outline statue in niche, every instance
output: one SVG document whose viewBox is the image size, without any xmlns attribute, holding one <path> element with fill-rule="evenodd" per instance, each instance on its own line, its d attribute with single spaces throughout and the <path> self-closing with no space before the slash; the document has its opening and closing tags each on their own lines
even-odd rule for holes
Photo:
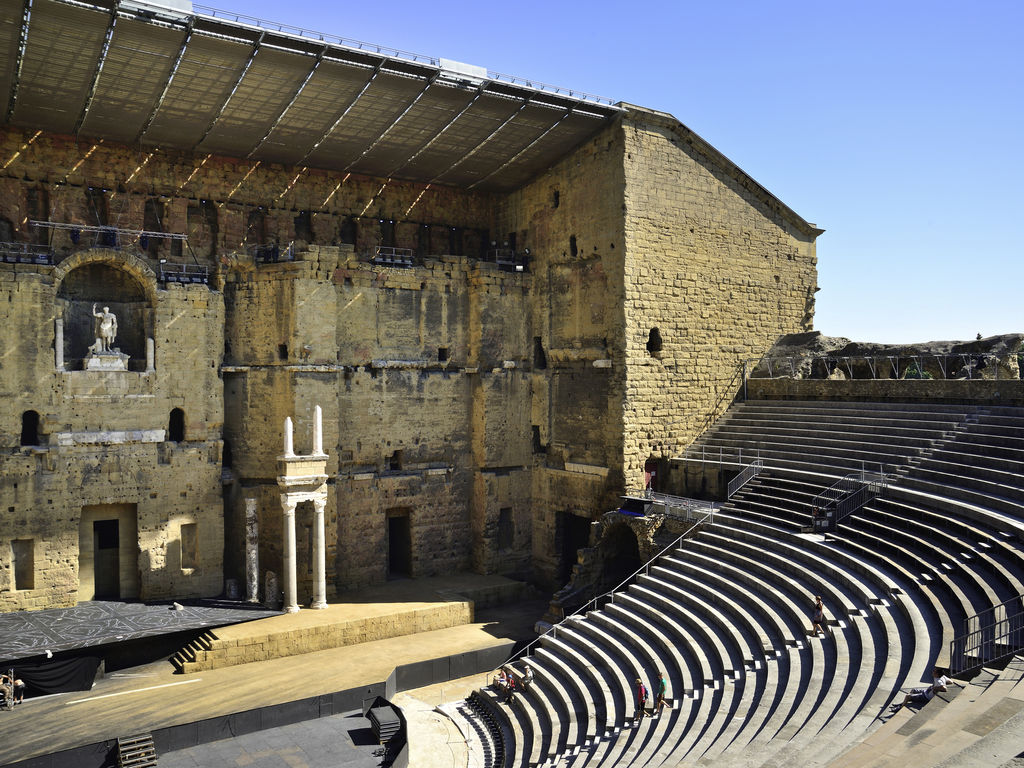
<svg viewBox="0 0 1024 768">
<path fill-rule="evenodd" d="M 109 307 L 103 307 L 103 312 L 97 312 L 95 302 L 92 308 L 92 314 L 98 320 L 97 327 L 96 341 L 90 349 L 95 353 L 108 353 L 112 351 L 117 332 L 117 319 L 115 314 L 109 311 Z"/>
</svg>

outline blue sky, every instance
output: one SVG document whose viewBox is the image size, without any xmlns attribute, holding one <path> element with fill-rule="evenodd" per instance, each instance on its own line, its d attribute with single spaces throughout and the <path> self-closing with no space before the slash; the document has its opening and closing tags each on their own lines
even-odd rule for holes
<svg viewBox="0 0 1024 768">
<path fill-rule="evenodd" d="M 669 112 L 696 131 L 806 219 L 828 230 L 818 239 L 819 279 L 815 328 L 855 340 L 900 343 L 1024 331 L 1021 296 L 1024 286 L 1024 4 L 1015 2 L 754 2 L 743 0 L 696 3 L 637 0 L 633 2 L 459 2 L 443 0 L 428 2 L 333 3 L 322 0 L 216 0 L 215 7 L 431 56 L 448 58 Z"/>
</svg>

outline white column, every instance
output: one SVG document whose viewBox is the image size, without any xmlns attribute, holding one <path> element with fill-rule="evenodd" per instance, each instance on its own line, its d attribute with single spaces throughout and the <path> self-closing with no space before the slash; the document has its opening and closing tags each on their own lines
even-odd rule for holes
<svg viewBox="0 0 1024 768">
<path fill-rule="evenodd" d="M 153 372 L 155 369 L 155 343 L 152 337 L 146 339 L 146 372 Z"/>
<path fill-rule="evenodd" d="M 326 500 L 325 496 L 314 499 L 315 516 L 314 521 L 314 540 L 313 544 L 314 574 L 313 599 L 310 607 L 314 609 L 323 609 L 327 608 L 326 595 L 326 565 L 325 512 Z"/>
<path fill-rule="evenodd" d="M 295 456 L 293 445 L 293 425 L 291 417 L 286 417 L 284 425 L 284 456 L 290 458 Z"/>
<path fill-rule="evenodd" d="M 284 530 L 283 578 L 284 602 L 283 611 L 290 613 L 298 612 L 299 608 L 297 601 L 296 548 L 296 538 L 295 519 L 296 503 L 284 494 L 282 498 Z"/>
<path fill-rule="evenodd" d="M 58 371 L 64 371 L 64 334 L 63 317 L 59 315 L 55 318 L 55 366 Z"/>
<path fill-rule="evenodd" d="M 320 456 L 324 454 L 323 450 L 322 425 L 322 408 L 317 404 L 314 413 L 313 449 L 312 451 L 313 455 Z"/>
<path fill-rule="evenodd" d="M 246 599 L 250 602 L 258 602 L 259 571 L 258 564 L 258 519 L 257 498 L 246 498 L 245 529 L 246 563 Z"/>
</svg>

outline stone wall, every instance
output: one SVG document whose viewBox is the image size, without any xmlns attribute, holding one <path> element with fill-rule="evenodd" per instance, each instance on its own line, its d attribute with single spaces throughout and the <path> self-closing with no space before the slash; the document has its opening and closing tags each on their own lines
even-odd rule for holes
<svg viewBox="0 0 1024 768">
<path fill-rule="evenodd" d="M 669 458 L 684 448 L 729 405 L 741 385 L 741 361 L 762 356 L 780 335 L 811 328 L 816 278 L 815 238 L 819 233 L 738 170 L 709 145 L 668 115 L 632 108 L 623 124 L 625 147 L 625 303 L 626 411 L 624 415 L 624 469 L 627 485 L 642 487 L 645 460 Z"/>
<path fill-rule="evenodd" d="M 150 268 L 130 255 L 106 249 L 80 253 L 56 267 L 0 264 L 0 304 L 7 310 L 0 331 L 0 348 L 6 350 L 0 374 L 0 396 L 5 403 L 0 420 L 0 611 L 69 605 L 93 597 L 93 521 L 119 520 L 119 597 L 149 599 L 220 594 L 222 586 L 223 527 L 220 485 L 223 390 L 219 376 L 224 310 L 221 294 L 199 285 L 159 288 Z M 79 272 L 99 266 L 122 274 L 145 297 L 146 334 L 155 342 L 154 367 L 147 371 L 144 351 L 142 370 L 121 371 L 58 370 L 56 363 L 57 329 L 69 302 L 116 301 L 118 286 L 108 286 L 108 294 L 62 297 Z M 11 541 L 32 541 L 35 552 L 30 589 L 14 583 Z M 168 435 L 171 410 L 177 408 L 184 412 L 184 440 L 173 442 Z M 199 544 L 182 559 L 181 525 L 195 524 Z M 37 434 L 25 436 L 23 414 L 38 413 Z"/>
<path fill-rule="evenodd" d="M 1018 406 L 1024 405 L 1024 381 L 1011 379 L 908 380 L 894 379 L 862 380 L 793 379 L 788 377 L 774 379 L 752 378 L 747 380 L 746 397 L 752 400 L 824 400 L 878 402 L 890 400 L 898 402 L 921 402 Z"/>
</svg>

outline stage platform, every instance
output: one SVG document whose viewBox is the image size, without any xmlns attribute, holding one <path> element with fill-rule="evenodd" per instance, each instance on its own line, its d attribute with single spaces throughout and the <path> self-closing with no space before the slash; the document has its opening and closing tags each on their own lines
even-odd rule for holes
<svg viewBox="0 0 1024 768">
<path fill-rule="evenodd" d="M 213 723 L 216 718 L 343 692 L 356 697 L 380 694 L 394 669 L 408 665 L 406 679 L 413 680 L 433 660 L 487 653 L 533 639 L 533 623 L 544 610 L 545 600 L 477 610 L 472 623 L 314 652 L 225 667 L 186 675 L 176 674 L 170 662 L 162 661 L 109 674 L 88 691 L 30 698 L 10 712 L 0 712 L 0 766 L 142 732 L 150 732 L 202 721 Z M 453 594 L 492 594 L 496 584 L 485 577 L 466 575 L 443 580 L 405 581 L 347 595 L 343 605 L 354 615 L 360 611 L 380 622 L 389 622 L 388 612 L 377 599 L 381 597 L 420 596 L 404 602 L 443 602 Z M 325 614 L 309 610 L 277 618 L 295 620 L 295 631 L 301 635 L 305 614 Z M 205 730 L 220 728 L 220 739 L 234 735 L 230 726 L 212 725 Z M 194 730 L 203 731 L 201 723 Z"/>
<path fill-rule="evenodd" d="M 181 602 L 182 610 L 175 610 L 172 603 L 149 604 L 101 601 L 82 603 L 74 607 L 36 611 L 23 611 L 0 614 L 0 663 L 44 655 L 48 650 L 55 654 L 63 652 L 175 633 L 216 627 L 279 615 L 280 611 L 271 611 L 254 604 L 201 600 Z"/>
<path fill-rule="evenodd" d="M 326 609 L 301 611 L 220 628 L 205 634 L 173 660 L 180 672 L 188 674 L 239 664 L 313 652 L 393 637 L 424 632 L 471 623 L 477 608 L 517 601 L 525 596 L 528 588 L 525 584 L 501 576 L 461 575 L 411 580 L 398 580 L 356 591 L 340 594 Z"/>
</svg>

